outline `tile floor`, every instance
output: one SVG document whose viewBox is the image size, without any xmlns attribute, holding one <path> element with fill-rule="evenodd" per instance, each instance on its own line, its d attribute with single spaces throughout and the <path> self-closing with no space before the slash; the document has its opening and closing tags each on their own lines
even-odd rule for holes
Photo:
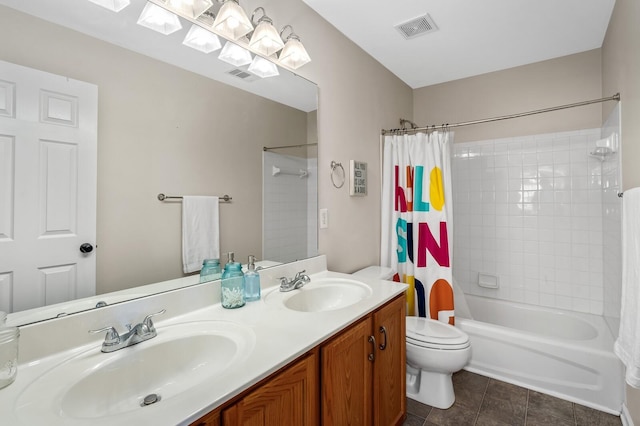
<svg viewBox="0 0 640 426">
<path fill-rule="evenodd" d="M 453 406 L 446 410 L 437 409 L 417 402 L 407 398 L 407 408 L 408 414 L 403 426 L 441 426 L 448 425 L 455 426 L 476 425 L 509 426 L 525 425 L 530 426 L 618 426 L 622 424 L 620 418 L 606 413 L 530 390 L 462 370 L 454 375 L 453 380 L 456 400 Z"/>
</svg>

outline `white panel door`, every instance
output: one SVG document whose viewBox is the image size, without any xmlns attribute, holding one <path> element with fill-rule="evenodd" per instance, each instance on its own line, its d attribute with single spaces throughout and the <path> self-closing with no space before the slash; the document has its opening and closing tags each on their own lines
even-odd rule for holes
<svg viewBox="0 0 640 426">
<path fill-rule="evenodd" d="M 97 86 L 83 82 L 0 61 L 0 310 L 12 312 L 95 295 L 95 250 L 87 251 L 87 246 L 80 250 L 82 244 L 95 245 L 96 231 L 97 131 Z"/>
</svg>

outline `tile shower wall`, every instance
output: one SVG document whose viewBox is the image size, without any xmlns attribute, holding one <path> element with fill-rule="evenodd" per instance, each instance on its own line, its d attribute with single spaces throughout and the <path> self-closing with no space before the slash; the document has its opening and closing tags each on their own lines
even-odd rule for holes
<svg viewBox="0 0 640 426">
<path fill-rule="evenodd" d="M 601 174 L 601 161 L 589 155 L 601 133 L 601 129 L 593 129 L 523 137 L 454 144 L 452 163 L 454 203 L 454 276 L 463 289 L 467 293 L 526 303 L 603 315 L 603 236 Z M 499 288 L 489 289 L 478 286 L 478 273 L 498 276 Z"/>
<path fill-rule="evenodd" d="M 275 261 L 288 262 L 307 257 L 317 254 L 317 234 L 310 234 L 308 230 L 311 219 L 309 213 L 316 216 L 317 202 L 312 206 L 312 201 L 317 200 L 317 160 L 279 154 L 268 152 L 263 152 L 263 258 Z M 307 170 L 308 175 L 302 178 L 295 175 L 281 174 L 274 176 L 272 172 L 273 165 L 279 168 L 284 172 L 295 171 L 302 169 Z M 315 195 L 309 194 L 309 188 L 313 188 Z M 314 251 L 309 253 L 311 246 Z"/>
</svg>

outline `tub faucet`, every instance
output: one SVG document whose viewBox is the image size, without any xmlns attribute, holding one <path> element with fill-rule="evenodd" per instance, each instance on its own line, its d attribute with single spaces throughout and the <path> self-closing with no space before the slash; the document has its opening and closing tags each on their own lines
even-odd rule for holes
<svg viewBox="0 0 640 426">
<path fill-rule="evenodd" d="M 113 326 L 110 326 L 95 330 L 89 330 L 89 333 L 95 333 L 106 332 L 105 339 L 102 345 L 101 351 L 105 353 L 109 353 L 150 339 L 157 336 L 157 332 L 152 321 L 152 317 L 165 313 L 165 309 L 160 310 L 162 311 L 147 315 L 142 322 L 133 327 L 127 325 L 128 330 L 125 334 L 120 335 Z"/>
<path fill-rule="evenodd" d="M 281 283 L 280 284 L 280 292 L 288 292 L 302 287 L 306 284 L 310 282 L 310 276 L 303 274 L 307 271 L 303 270 L 298 272 L 293 279 L 289 280 L 285 277 L 280 278 Z"/>
</svg>

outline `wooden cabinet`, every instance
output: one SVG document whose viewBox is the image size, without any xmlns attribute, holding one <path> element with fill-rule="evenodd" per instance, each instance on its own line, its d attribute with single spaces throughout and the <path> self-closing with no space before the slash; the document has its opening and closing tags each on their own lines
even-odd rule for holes
<svg viewBox="0 0 640 426">
<path fill-rule="evenodd" d="M 373 322 L 374 334 L 378 348 L 374 363 L 373 386 L 373 424 L 382 426 L 402 424 L 406 411 L 406 323 L 405 319 L 406 313 L 406 300 L 404 296 L 384 306 L 373 315 Z"/>
<path fill-rule="evenodd" d="M 288 367 L 245 396 L 230 407 L 223 410 L 222 417 L 222 425 L 227 426 L 306 425 L 313 426 L 319 424 L 318 405 L 318 358 L 317 351 L 314 351 L 307 356 Z"/>
<path fill-rule="evenodd" d="M 406 304 L 404 295 L 394 300 L 349 328 L 321 347 L 321 417 L 323 425 L 378 425 L 385 426 L 402 424 L 406 411 L 405 388 L 405 309 Z"/>
<path fill-rule="evenodd" d="M 405 392 L 405 296 L 403 294 L 347 328 L 334 337 L 232 400 L 196 421 L 190 426 L 267 426 L 300 425 L 308 426 L 323 425 L 382 426 L 401 425 L 406 413 Z"/>
<path fill-rule="evenodd" d="M 373 401 L 371 397 L 372 379 L 372 362 L 368 359 L 373 350 L 373 343 L 369 341 L 372 327 L 372 320 L 370 316 L 352 326 L 321 348 L 321 379 L 322 387 L 321 412 L 322 424 L 326 426 L 335 425 L 371 425 L 371 421 Z"/>
<path fill-rule="evenodd" d="M 221 426 L 221 417 L 220 410 L 214 410 L 190 425 L 191 426 Z"/>
</svg>

